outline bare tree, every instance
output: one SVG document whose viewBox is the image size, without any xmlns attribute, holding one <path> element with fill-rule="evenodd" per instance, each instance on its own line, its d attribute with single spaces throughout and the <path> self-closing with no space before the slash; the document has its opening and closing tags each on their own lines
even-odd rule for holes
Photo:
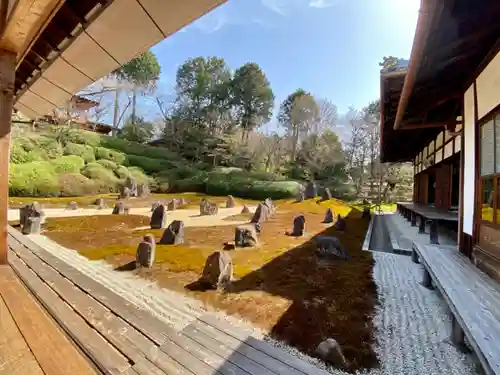
<svg viewBox="0 0 500 375">
<path fill-rule="evenodd" d="M 327 130 L 333 130 L 337 124 L 338 120 L 338 113 L 337 106 L 327 99 L 321 99 L 317 101 L 318 107 L 318 115 L 313 124 L 312 132 L 319 134 Z"/>
</svg>

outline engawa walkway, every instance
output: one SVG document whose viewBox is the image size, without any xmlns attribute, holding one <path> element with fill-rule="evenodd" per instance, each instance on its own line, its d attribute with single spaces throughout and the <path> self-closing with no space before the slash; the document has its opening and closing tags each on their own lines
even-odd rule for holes
<svg viewBox="0 0 500 375">
<path fill-rule="evenodd" d="M 58 324 L 75 342 L 98 369 L 104 374 L 149 375 L 177 374 L 196 375 L 221 374 L 228 375 L 292 374 L 299 375 L 326 375 L 326 372 L 269 344 L 250 336 L 239 329 L 231 326 L 226 321 L 218 320 L 210 314 L 201 316 L 181 332 L 177 332 L 171 327 L 147 312 L 138 308 L 99 283 L 60 260 L 13 229 L 9 227 L 9 263 L 15 272 Z M 89 372 L 77 370 L 62 372 L 68 374 L 93 374 Z M 39 373 L 23 371 L 18 374 L 29 375 Z"/>
</svg>

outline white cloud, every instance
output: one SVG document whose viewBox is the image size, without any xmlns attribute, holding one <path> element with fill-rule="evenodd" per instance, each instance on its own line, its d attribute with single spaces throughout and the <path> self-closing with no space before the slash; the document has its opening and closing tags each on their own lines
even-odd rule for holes
<svg viewBox="0 0 500 375">
<path fill-rule="evenodd" d="M 221 12 L 214 12 L 206 15 L 202 18 L 194 22 L 193 26 L 202 32 L 208 34 L 214 33 L 222 28 L 228 23 L 228 19 L 225 13 Z"/>
<path fill-rule="evenodd" d="M 310 0 L 309 2 L 309 6 L 315 8 L 325 8 L 334 6 L 338 4 L 339 2 L 339 0 Z"/>
<path fill-rule="evenodd" d="M 262 4 L 266 7 L 275 12 L 281 15 L 285 15 L 286 11 L 287 5 L 290 6 L 290 0 L 262 0 Z"/>
</svg>

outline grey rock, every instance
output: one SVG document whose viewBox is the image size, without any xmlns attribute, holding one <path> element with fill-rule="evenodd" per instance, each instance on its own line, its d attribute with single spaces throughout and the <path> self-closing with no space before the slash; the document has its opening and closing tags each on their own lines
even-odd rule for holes
<svg viewBox="0 0 500 375">
<path fill-rule="evenodd" d="M 261 223 L 269 219 L 269 209 L 266 205 L 262 204 L 259 204 L 251 220 L 251 223 Z"/>
<path fill-rule="evenodd" d="M 292 236 L 296 236 L 296 237 L 305 235 L 304 234 L 305 228 L 305 221 L 306 223 L 305 216 L 302 215 L 295 217 L 293 223 L 293 229 L 291 233 L 289 234 Z"/>
<path fill-rule="evenodd" d="M 315 352 L 318 357 L 322 359 L 326 362 L 328 362 L 336 367 L 346 370 L 350 366 L 343 353 L 342 349 L 336 340 L 332 338 L 328 338 L 319 344 L 316 349 Z"/>
<path fill-rule="evenodd" d="M 235 229 L 235 247 L 254 247 L 258 245 L 258 241 L 256 229 L 253 225 L 247 225 L 243 226 L 237 226 Z"/>
<path fill-rule="evenodd" d="M 175 245 L 184 243 L 184 225 L 183 221 L 176 220 L 169 224 L 169 225 L 165 230 L 158 244 L 169 244 L 167 245 L 175 244 Z"/>
<path fill-rule="evenodd" d="M 250 213 L 250 211 L 248 207 L 249 206 L 244 205 L 242 210 L 241 213 L 242 214 L 246 214 Z"/>
<path fill-rule="evenodd" d="M 325 214 L 325 219 L 324 217 L 323 223 L 332 223 L 334 219 L 334 216 L 332 210 L 329 208 L 328 208 Z"/>
<path fill-rule="evenodd" d="M 316 183 L 314 181 L 310 181 L 307 185 L 305 192 L 305 199 L 312 199 L 317 197 L 318 195 L 318 191 Z"/>
<path fill-rule="evenodd" d="M 324 201 L 332 199 L 332 195 L 329 188 L 324 188 L 323 191 L 322 196 L 322 200 L 324 200 Z"/>
<path fill-rule="evenodd" d="M 200 215 L 216 215 L 218 212 L 218 206 L 216 203 L 212 203 L 205 199 L 202 199 L 200 203 Z"/>
<path fill-rule="evenodd" d="M 266 198 L 263 203 L 265 205 L 268 207 L 269 216 L 272 216 L 275 212 L 276 209 L 275 208 L 274 204 L 270 198 Z"/>
<path fill-rule="evenodd" d="M 125 205 L 123 208 L 123 214 L 125 215 L 129 215 L 130 213 L 130 207 Z"/>
<path fill-rule="evenodd" d="M 165 228 L 166 222 L 166 216 L 165 206 L 161 204 L 152 212 L 152 213 L 150 224 L 151 229 L 158 229 Z"/>
<path fill-rule="evenodd" d="M 230 194 L 227 198 L 226 204 L 226 208 L 234 208 L 236 204 L 233 196 L 231 195 Z"/>
<path fill-rule="evenodd" d="M 296 200 L 297 203 L 303 202 L 305 200 L 305 196 L 304 192 L 300 192 L 297 197 Z"/>
<path fill-rule="evenodd" d="M 78 204 L 74 201 L 72 201 L 68 204 L 67 209 L 70 210 L 77 210 L 78 208 Z"/>
<path fill-rule="evenodd" d="M 315 238 L 316 244 L 316 251 L 317 255 L 321 256 L 330 257 L 336 257 L 344 260 L 349 259 L 349 255 L 345 249 L 341 244 L 339 239 L 337 237 L 329 236 L 318 236 Z"/>
<path fill-rule="evenodd" d="M 121 186 L 120 189 L 120 194 L 119 198 L 122 199 L 127 199 L 131 197 L 132 195 L 130 188 L 129 188 L 126 186 Z"/>
<path fill-rule="evenodd" d="M 339 230 L 340 231 L 345 231 L 346 229 L 346 220 L 340 215 L 339 214 L 337 220 L 335 224 L 335 229 Z"/>
<path fill-rule="evenodd" d="M 35 217 L 31 216 L 33 217 L 29 217 L 25 220 L 25 224 L 22 228 L 22 233 L 25 234 L 39 234 L 41 229 L 41 217 Z"/>
<path fill-rule="evenodd" d="M 228 252 L 222 251 L 217 251 L 208 256 L 203 271 L 200 282 L 213 288 L 222 289 L 226 288 L 231 282 L 233 278 L 233 266 L 231 257 Z"/>
<path fill-rule="evenodd" d="M 155 259 L 155 246 L 156 248 L 154 236 L 150 234 L 145 236 L 143 240 L 139 244 L 136 253 L 136 267 L 143 267 L 150 268 L 153 266 Z"/>
<path fill-rule="evenodd" d="M 170 211 L 175 211 L 177 209 L 177 205 L 178 203 L 177 199 L 173 199 L 169 201 L 167 205 L 167 210 Z"/>
<path fill-rule="evenodd" d="M 96 208 L 100 210 L 105 208 L 105 202 L 103 198 L 99 198 L 93 203 L 98 207 Z"/>
<path fill-rule="evenodd" d="M 143 198 L 148 197 L 151 195 L 149 187 L 147 184 L 138 184 L 137 187 L 137 197 Z"/>
<path fill-rule="evenodd" d="M 41 205 L 37 202 L 34 202 L 34 203 L 26 205 L 25 206 L 20 208 L 20 222 L 21 228 L 29 224 L 27 222 L 30 217 L 35 217 L 40 218 L 40 224 L 43 224 L 45 221 L 45 214 L 43 210 Z"/>
<path fill-rule="evenodd" d="M 125 178 L 124 187 L 127 187 L 129 190 L 130 195 L 128 196 L 136 197 L 137 195 L 137 184 L 134 178 L 130 177 Z"/>
<path fill-rule="evenodd" d="M 369 207 L 365 207 L 363 208 L 362 217 L 364 219 L 369 219 L 371 216 L 370 208 Z"/>
<path fill-rule="evenodd" d="M 117 201 L 119 202 L 116 202 L 112 212 L 112 214 L 116 214 L 123 215 L 125 212 L 125 206 L 124 202 L 121 201 Z"/>
</svg>

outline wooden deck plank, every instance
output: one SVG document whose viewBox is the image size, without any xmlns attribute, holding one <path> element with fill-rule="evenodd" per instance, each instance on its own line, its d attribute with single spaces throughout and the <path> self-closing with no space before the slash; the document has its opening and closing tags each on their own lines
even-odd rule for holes
<svg viewBox="0 0 500 375">
<path fill-rule="evenodd" d="M 91 366 L 87 359 L 83 358 L 75 347 L 36 303 L 31 295 L 28 291 L 19 281 L 14 274 L 12 270 L 6 272 L 2 272 L 0 276 L 0 289 L 2 292 L 2 296 L 17 326 L 22 334 L 26 338 L 27 343 L 37 360 L 40 366 L 46 375 L 66 375 L 70 374 L 87 375 L 97 375 Z"/>
<path fill-rule="evenodd" d="M 199 334 L 210 337 L 210 339 L 231 350 L 236 351 L 248 358 L 279 375 L 303 375 L 304 373 L 291 367 L 283 362 L 263 352 L 256 349 L 242 341 L 231 336 L 209 325 L 197 320 L 184 329 L 183 332 L 188 336 L 196 340 Z M 192 328 L 198 331 L 195 335 L 191 333 Z"/>
<path fill-rule="evenodd" d="M 192 325 L 190 325 L 183 330 L 183 334 L 191 338 L 208 349 L 216 353 L 226 361 L 232 363 L 252 375 L 275 375 L 276 373 L 266 368 L 241 354 L 236 350 L 231 349 L 225 346 L 211 336 L 207 335 Z"/>
<path fill-rule="evenodd" d="M 447 221 L 458 222 L 458 214 L 443 210 L 433 207 L 426 205 L 410 203 L 396 203 L 402 206 L 409 210 L 414 212 L 424 217 L 429 220 L 438 220 Z"/>
<path fill-rule="evenodd" d="M 145 357 L 156 348 L 155 344 L 93 298 L 85 293 L 71 282 L 63 277 L 47 264 L 42 261 L 21 244 L 11 241 L 10 246 L 11 250 L 17 254 L 45 283 L 67 303 L 90 325 L 129 359 L 136 362 Z"/>
<path fill-rule="evenodd" d="M 120 296 L 110 290 L 98 282 L 92 279 L 51 254 L 37 244 L 30 240 L 14 229 L 9 226 L 9 236 L 29 248 L 29 250 L 64 276 L 98 301 L 110 310 L 119 312 L 120 317 L 158 345 L 164 344 L 167 335 L 163 333 L 165 326 L 160 320 L 154 317 L 146 311 L 140 309 Z"/>
<path fill-rule="evenodd" d="M 21 333 L 17 327 L 3 299 L 0 294 L 0 375 L 44 375 L 43 372 Z M 4 269 L 8 266 L 2 266 Z"/>
<path fill-rule="evenodd" d="M 47 310 L 68 334 L 72 338 L 77 342 L 87 344 L 81 348 L 96 364 L 105 374 L 115 375 L 121 373 L 131 366 L 127 359 L 110 346 L 108 342 L 101 337 L 97 332 L 87 325 L 83 319 L 79 316 L 63 301 L 57 295 L 57 294 L 47 287 L 39 277 L 33 272 L 18 258 L 13 253 L 9 260 L 13 268 L 18 274 Z"/>
<path fill-rule="evenodd" d="M 310 363 L 293 356 L 288 353 L 269 344 L 263 341 L 250 336 L 240 329 L 233 327 L 209 314 L 205 314 L 198 318 L 201 321 L 225 333 L 234 337 L 252 347 L 274 358 L 279 360 L 287 365 L 308 375 L 329 375 L 329 373 L 315 366 Z"/>
<path fill-rule="evenodd" d="M 426 246 L 415 242 L 413 246 L 419 255 L 422 262 L 429 272 L 434 282 L 440 291 L 458 322 L 464 331 L 471 345 L 478 356 L 487 374 L 500 374 L 500 313 L 500 287 L 488 280 L 486 275 L 451 247 Z"/>
</svg>

